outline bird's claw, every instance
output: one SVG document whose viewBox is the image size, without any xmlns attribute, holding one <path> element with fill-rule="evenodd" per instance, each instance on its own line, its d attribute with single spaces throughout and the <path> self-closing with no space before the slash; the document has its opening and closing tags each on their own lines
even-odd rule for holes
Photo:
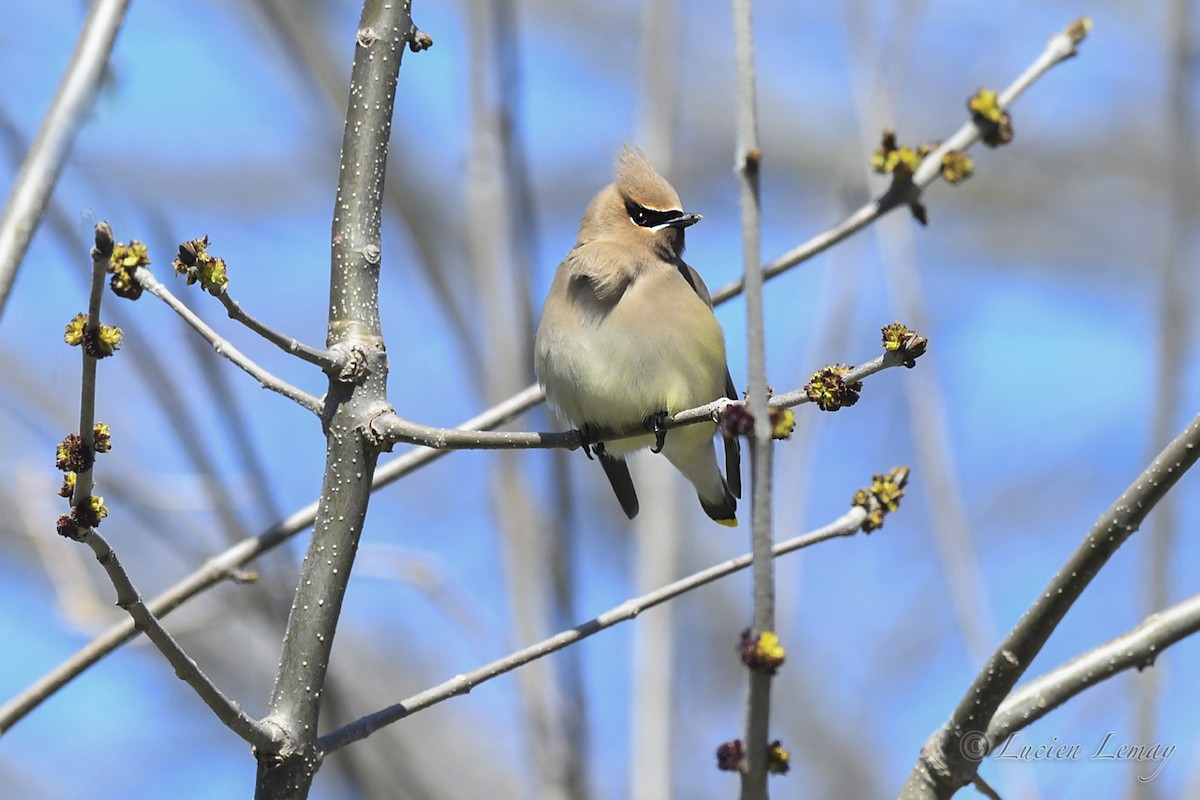
<svg viewBox="0 0 1200 800">
<path fill-rule="evenodd" d="M 590 425 L 586 425 L 576 431 L 580 440 L 580 445 L 583 451 L 589 460 L 594 460 L 594 456 L 602 456 L 605 452 L 604 442 L 594 442 L 595 431 Z"/>
<path fill-rule="evenodd" d="M 645 423 L 647 429 L 655 434 L 655 445 L 650 451 L 654 453 L 661 453 L 665 444 L 667 429 L 665 424 L 669 414 L 665 411 L 659 411 L 646 418 Z"/>
</svg>

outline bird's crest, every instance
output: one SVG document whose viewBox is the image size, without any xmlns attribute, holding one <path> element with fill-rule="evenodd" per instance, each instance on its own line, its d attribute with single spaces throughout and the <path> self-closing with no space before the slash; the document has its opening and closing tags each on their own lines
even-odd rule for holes
<svg viewBox="0 0 1200 800">
<path fill-rule="evenodd" d="M 615 187 L 625 200 L 632 201 L 638 205 L 648 209 L 663 211 L 670 210 L 683 210 L 679 196 L 671 186 L 655 169 L 644 154 L 638 149 L 626 144 L 618 154 Z"/>
</svg>

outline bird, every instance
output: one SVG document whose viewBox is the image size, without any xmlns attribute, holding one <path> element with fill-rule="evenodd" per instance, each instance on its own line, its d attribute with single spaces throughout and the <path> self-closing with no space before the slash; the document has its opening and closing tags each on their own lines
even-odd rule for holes
<svg viewBox="0 0 1200 800">
<path fill-rule="evenodd" d="M 711 295 L 699 274 L 683 260 L 684 230 L 702 219 L 699 214 L 684 212 L 679 196 L 640 150 L 625 144 L 617 155 L 615 181 L 597 192 L 583 213 L 574 247 L 558 267 L 544 303 L 535 340 L 535 370 L 548 401 L 581 432 L 589 459 L 594 451 L 628 519 L 636 517 L 640 503 L 624 456 L 651 445 L 693 484 L 705 514 L 722 525 L 737 526 L 736 505 L 741 492 L 739 439 L 724 437 L 725 475 L 718 464 L 714 441 L 717 425 L 710 421 L 663 430 L 665 417 L 725 397 L 738 399 L 727 365 L 723 332 L 712 311 Z M 591 442 L 591 433 L 603 430 L 630 430 L 643 425 L 646 434 L 604 442 Z"/>
</svg>

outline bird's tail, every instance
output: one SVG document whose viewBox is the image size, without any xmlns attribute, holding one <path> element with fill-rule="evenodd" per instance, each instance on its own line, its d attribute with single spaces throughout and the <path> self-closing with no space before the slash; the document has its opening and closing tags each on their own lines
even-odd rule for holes
<svg viewBox="0 0 1200 800">
<path fill-rule="evenodd" d="M 639 503 L 627 463 L 623 459 L 613 458 L 601 454 L 598 459 L 605 472 L 623 511 L 630 520 L 636 517 L 639 511 Z"/>
<path fill-rule="evenodd" d="M 736 515 L 737 501 L 726 482 L 723 478 L 722 483 L 724 491 L 723 496 L 719 498 L 706 498 L 702 495 L 698 495 L 701 506 L 707 515 L 717 523 L 729 527 L 735 527 L 739 524 Z"/>
</svg>

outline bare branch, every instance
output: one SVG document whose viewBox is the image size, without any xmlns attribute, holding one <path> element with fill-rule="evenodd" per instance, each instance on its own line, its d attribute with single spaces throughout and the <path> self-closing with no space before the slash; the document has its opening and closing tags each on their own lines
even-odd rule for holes
<svg viewBox="0 0 1200 800">
<path fill-rule="evenodd" d="M 439 449 L 526 449 L 579 448 L 584 442 L 584 436 L 578 429 L 562 432 L 526 432 L 504 431 L 497 432 L 431 427 L 405 420 L 392 411 L 386 411 L 370 422 L 370 431 L 384 447 L 397 443 L 404 443 Z M 665 429 L 708 421 L 718 421 L 725 410 L 731 406 L 745 406 L 744 402 L 721 398 L 704 405 L 681 411 L 660 421 Z M 842 377 L 846 383 L 854 383 L 887 368 L 905 365 L 906 356 L 895 351 L 890 351 L 851 370 Z M 587 443 L 647 435 L 644 428 L 616 430 L 599 429 L 588 433 Z M 769 408 L 786 408 L 812 402 L 803 388 L 769 398 Z M 536 397 L 535 403 L 545 399 L 537 385 L 524 390 L 523 395 Z"/>
<path fill-rule="evenodd" d="M 283 730 L 285 744 L 275 752 L 258 751 L 256 797 L 265 800 L 306 797 L 319 764 L 316 736 L 330 655 L 367 508 L 380 447 L 369 437 L 368 423 L 386 409 L 388 364 L 379 315 L 379 277 L 382 258 L 381 215 L 392 122 L 401 61 L 407 45 L 418 51 L 431 42 L 415 28 L 410 13 L 411 1 L 365 0 L 357 29 L 331 231 L 331 258 L 327 340 L 331 348 L 349 354 L 348 374 L 330 375 L 324 426 L 327 443 L 324 474 L 313 531 L 301 569 L 287 623 L 267 718 Z"/>
<path fill-rule="evenodd" d="M 1091 20 L 1085 17 L 1077 20 L 1051 37 L 1042 53 L 1023 73 L 998 95 L 997 102 L 1001 110 L 1007 110 L 1023 93 L 1052 68 L 1077 54 L 1077 48 L 1091 31 Z M 963 151 L 977 143 L 983 134 L 983 130 L 973 121 L 969 121 L 924 159 L 914 174 L 912 181 L 919 193 L 940 177 L 942 157 L 952 151 Z"/>
<path fill-rule="evenodd" d="M 96 98 L 117 35 L 121 27 L 129 0 L 99 0 L 93 2 L 66 72 L 12 188 L 0 222 L 0 317 L 3 311 L 17 272 L 34 233 L 39 225 L 77 133 Z"/>
<path fill-rule="evenodd" d="M 746 405 L 756 423 L 748 437 L 751 460 L 751 539 L 753 558 L 753 621 L 749 636 L 755 641 L 764 634 L 775 633 L 774 561 L 772 556 L 771 483 L 773 444 L 768 408 L 769 392 L 766 373 L 763 295 L 763 275 L 760 269 L 760 203 L 759 172 L 762 155 L 759 147 L 752 14 L 752 0 L 732 0 L 737 80 L 737 136 L 736 171 L 739 179 L 748 355 L 748 385 Z M 767 793 L 770 698 L 773 670 L 749 670 L 744 734 L 745 757 L 741 769 L 741 800 L 765 800 Z"/>
<path fill-rule="evenodd" d="M 236 320 L 281 349 L 319 367 L 327 373 L 336 374 L 345 366 L 347 358 L 327 350 L 314 348 L 304 344 L 293 338 L 279 332 L 246 313 L 237 302 L 230 297 L 224 289 L 216 295 L 232 319 Z"/>
<path fill-rule="evenodd" d="M 147 609 L 112 548 L 94 528 L 98 517 L 99 498 L 92 498 L 93 468 L 90 464 L 87 468 L 75 470 L 75 482 L 72 495 L 73 514 L 68 525 L 60 528 L 60 532 L 89 546 L 106 572 L 117 594 L 117 605 L 128 613 L 137 627 L 144 631 L 172 665 L 178 677 L 192 687 L 223 723 L 249 743 L 257 747 L 269 745 L 280 732 L 257 723 L 223 695 Z M 97 451 L 94 424 L 97 361 L 102 357 L 100 312 L 107 269 L 114 245 L 112 231 L 107 222 L 100 222 L 95 229 L 95 243 L 91 252 L 93 268 L 88 316 L 81 337 L 82 362 L 80 436 L 83 448 L 91 456 Z"/>
<path fill-rule="evenodd" d="M 332 732 L 319 740 L 320 752 L 325 755 L 367 737 L 381 728 L 452 697 L 464 694 L 483 682 L 575 643 L 605 629 L 634 618 L 642 612 L 659 604 L 745 568 L 752 563 L 752 556 L 747 554 L 703 570 L 652 592 L 630 600 L 580 625 L 465 674 L 456 677 Z M 778 544 L 772 552 L 776 557 L 829 539 L 853 535 L 859 531 L 868 515 L 863 508 L 855 507 L 829 525 Z"/>
<path fill-rule="evenodd" d="M 1101 517 L 1095 526 L 990 657 L 948 720 L 927 742 L 900 796 L 904 798 L 946 798 L 973 779 L 980 762 L 998 743 L 987 734 L 988 723 L 1071 606 L 1116 550 L 1136 531 L 1152 508 L 1200 457 L 1200 415 L 1170 443 Z"/>
<path fill-rule="evenodd" d="M 161 619 L 188 600 L 207 589 L 224 581 L 239 576 L 242 567 L 311 525 L 316 511 L 315 502 L 257 537 L 244 540 L 206 562 L 203 566 L 146 604 L 148 612 Z M 131 618 L 109 627 L 78 652 L 0 708 L 0 734 L 8 730 L 49 697 L 84 671 L 136 636 L 140 630 Z"/>
<path fill-rule="evenodd" d="M 1002 742 L 1017 731 L 1028 726 L 1089 687 L 1130 669 L 1142 670 L 1153 665 L 1158 656 L 1168 647 L 1200 630 L 1200 593 L 1188 599 L 1149 616 L 1133 629 L 1077 657 L 1017 689 L 1000 705 L 988 726 L 987 735 L 991 742 Z"/>
<path fill-rule="evenodd" d="M 234 346 L 218 334 L 177 298 L 145 267 L 137 267 L 131 274 L 138 284 L 163 301 L 213 346 L 214 350 L 257 380 L 262 387 L 279 393 L 319 416 L 323 413 L 323 403 L 321 399 L 298 388 L 272 374 L 244 355 Z"/>
<path fill-rule="evenodd" d="M 172 666 L 177 676 L 195 690 L 200 698 L 228 728 L 248 743 L 257 748 L 272 748 L 282 740 L 281 732 L 276 726 L 257 722 L 243 711 L 240 706 L 227 698 L 178 644 L 146 606 L 111 547 L 95 529 L 88 529 L 79 540 L 92 549 L 98 561 L 105 570 L 117 593 L 117 605 L 129 614 L 137 628 L 143 631 Z"/>
<path fill-rule="evenodd" d="M 198 569 L 147 603 L 151 613 L 162 618 L 187 601 L 216 585 L 239 576 L 242 568 L 313 524 L 318 504 L 314 502 L 292 514 L 258 536 L 244 540 L 211 558 Z M 137 635 L 138 631 L 130 619 L 109 627 L 83 648 L 0 708 L 0 734 L 9 729 L 63 686 Z M 533 387 L 461 424 L 463 429 L 484 429 L 504 424 L 543 400 L 538 387 Z M 454 451 L 419 448 L 404 454 L 377 469 L 372 480 L 372 492 L 383 487 L 418 469 Z"/>
<path fill-rule="evenodd" d="M 881 195 L 859 208 L 844 220 L 763 266 L 763 279 L 768 280 L 815 256 L 848 237 L 898 206 L 917 202 L 927 187 L 939 178 L 942 156 L 953 150 L 967 150 L 979 140 L 982 131 L 973 121 L 969 121 L 922 161 L 909 184 L 901 186 L 894 183 Z M 1043 53 L 1007 88 L 999 95 L 998 102 L 1001 109 L 1008 109 L 1024 91 L 1051 68 L 1076 54 L 1076 48 L 1090 30 L 1090 22 L 1085 18 L 1075 22 L 1064 31 L 1052 37 Z M 744 291 L 744 279 L 738 279 L 711 293 L 715 304 L 723 302 Z"/>
<path fill-rule="evenodd" d="M 94 436 L 97 357 L 93 352 L 89 352 L 89 342 L 98 341 L 101 326 L 100 313 L 104 287 L 104 278 L 114 242 L 111 228 L 107 222 L 100 222 L 95 228 L 94 245 L 91 251 L 92 267 L 92 278 L 89 295 L 88 315 L 83 334 L 80 406 L 80 423 L 79 434 L 84 448 L 90 453 L 95 452 L 95 440 Z M 90 465 L 87 469 L 76 471 L 75 484 L 70 497 L 73 508 L 88 501 L 93 488 L 93 473 Z"/>
<path fill-rule="evenodd" d="M 1168 219 L 1157 264 L 1157 338 L 1155 358 L 1154 401 L 1148 434 L 1149 452 L 1168 440 L 1184 411 L 1185 373 L 1176 366 L 1186 357 L 1193 334 L 1190 297 L 1192 252 L 1188 242 L 1194 228 L 1195 199 L 1193 192 L 1198 177 L 1193 157 L 1198 141 L 1193 99 L 1199 86 L 1197 69 L 1194 0 L 1172 0 L 1166 19 L 1169 67 L 1164 125 L 1166 133 L 1163 154 L 1169 200 Z M 1181 515 L 1179 497 L 1167 497 L 1152 520 L 1143 545 L 1143 608 L 1149 613 L 1165 606 L 1174 595 L 1175 567 L 1180 561 Z M 1154 740 L 1160 721 L 1162 675 L 1156 671 L 1142 675 L 1133 688 L 1136 741 Z M 1152 800 L 1155 794 L 1147 784 L 1134 780 L 1128 800 Z"/>
</svg>

